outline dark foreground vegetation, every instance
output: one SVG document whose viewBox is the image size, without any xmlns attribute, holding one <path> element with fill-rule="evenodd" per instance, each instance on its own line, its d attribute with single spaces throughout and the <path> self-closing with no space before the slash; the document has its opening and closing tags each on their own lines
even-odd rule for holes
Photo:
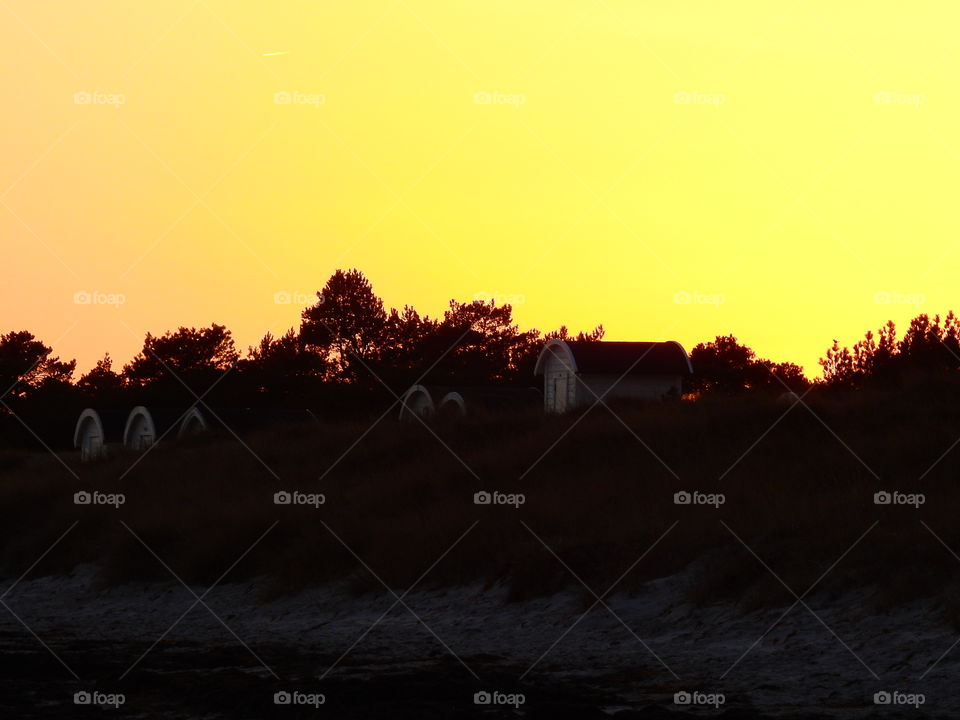
<svg viewBox="0 0 960 720">
<path fill-rule="evenodd" d="M 78 478 L 47 454 L 4 454 L 0 479 L 0 566 L 7 575 L 20 576 L 75 520 L 79 525 L 30 572 L 34 575 L 66 572 L 82 562 L 97 565 L 104 585 L 171 576 L 144 544 L 188 582 L 211 585 L 266 531 L 266 535 L 231 571 L 224 582 L 266 575 L 272 595 L 337 580 L 348 580 L 358 592 L 383 590 L 371 570 L 399 592 L 412 584 L 466 532 L 466 536 L 425 576 L 421 585 L 507 584 L 515 601 L 580 586 L 573 572 L 600 593 L 633 566 L 615 589 L 637 592 L 646 580 L 670 575 L 696 562 L 700 568 L 688 594 L 698 604 L 735 599 L 743 610 L 790 604 L 794 598 L 773 574 L 800 595 L 838 560 L 816 588 L 830 593 L 870 585 L 879 610 L 919 597 L 941 597 L 944 621 L 959 618 L 960 528 L 955 516 L 960 505 L 960 383 L 943 381 L 900 385 L 895 391 L 830 392 L 815 388 L 793 407 L 762 397 L 718 397 L 674 403 L 610 405 L 581 415 L 473 417 L 454 424 L 397 423 L 393 412 L 371 428 L 377 414 L 356 421 L 287 425 L 238 439 L 225 432 L 81 467 L 69 452 L 61 457 Z M 126 496 L 120 508 L 74 505 L 74 493 L 83 489 Z M 318 507 L 274 504 L 274 492 L 323 493 L 326 502 Z M 723 493 L 726 501 L 718 507 L 674 504 L 675 492 Z M 473 504 L 475 492 L 523 493 L 522 506 Z M 875 504 L 875 492 L 923 493 L 920 506 Z"/>
<path fill-rule="evenodd" d="M 824 377 L 811 384 L 796 365 L 766 361 L 729 334 L 694 347 L 683 399 L 659 403 L 617 403 L 550 417 L 539 410 L 400 423 L 394 395 L 416 380 L 446 384 L 528 386 L 537 352 L 546 338 L 599 339 L 603 328 L 578 336 L 517 330 L 509 306 L 455 302 L 442 319 L 421 318 L 411 309 L 386 312 L 360 273 L 336 273 L 295 332 L 265 340 L 241 358 L 228 329 L 217 325 L 146 336 L 142 352 L 117 372 L 108 358 L 74 382 L 75 367 L 27 332 L 0 334 L 0 574 L 7 576 L 8 624 L 0 634 L 1 712 L 20 717 L 75 717 L 71 696 L 99 677 L 154 716 L 254 717 L 273 716 L 276 690 L 326 691 L 336 717 L 452 717 L 488 717 L 487 708 L 470 700 L 490 683 L 526 694 L 528 718 L 675 717 L 674 693 L 695 681 L 712 688 L 732 672 L 726 718 L 792 717 L 790 708 L 831 708 L 870 717 L 880 678 L 928 679 L 931 707 L 956 708 L 949 685 L 953 632 L 960 623 L 960 459 L 960 323 L 954 315 L 915 318 L 901 339 L 891 324 L 848 349 L 833 345 L 822 362 Z M 79 408 L 124 411 L 137 404 L 224 413 L 211 432 L 135 453 L 113 448 L 107 460 L 81 465 L 70 441 Z M 413 585 L 430 617 L 407 622 L 437 624 L 484 681 L 475 683 L 444 645 L 414 651 L 401 623 L 366 641 L 366 607 L 384 599 L 384 583 L 402 599 Z M 623 646 L 626 622 L 611 637 L 600 624 L 552 649 L 573 590 L 586 611 L 613 592 L 645 631 L 661 627 L 654 645 L 681 669 L 683 681 L 642 646 Z M 168 595 L 183 592 L 175 577 L 209 593 L 216 584 L 227 631 L 239 620 L 275 671 L 243 644 L 223 646 L 199 625 L 160 636 L 164 609 L 183 612 Z M 837 634 L 818 617 L 790 617 L 769 637 L 771 617 L 812 597 L 823 614 L 856 603 Z M 238 421 L 249 407 L 276 422 L 257 431 Z M 926 637 L 916 619 L 933 624 L 937 647 L 913 648 Z M 892 628 L 890 648 L 873 648 L 878 624 Z M 90 493 L 115 505 L 77 504 L 77 493 Z M 299 493 L 305 504 L 276 503 L 276 493 Z M 284 407 L 312 420 L 280 423 Z M 506 503 L 476 504 L 482 492 L 494 493 Z M 287 708 L 289 717 L 315 716 L 313 708 Z M 714 504 L 679 503 L 687 492 Z M 306 607 L 289 622 L 280 607 Z M 84 676 L 67 675 L 63 657 Z M 716 639 L 704 627 L 730 633 Z"/>
<path fill-rule="evenodd" d="M 901 338 L 892 323 L 847 349 L 835 343 L 821 362 L 825 376 L 811 385 L 796 365 L 766 361 L 729 334 L 695 346 L 684 401 L 603 406 L 561 417 L 544 417 L 541 411 L 397 424 L 395 394 L 416 380 L 469 385 L 530 385 L 537 352 L 546 338 L 600 339 L 603 327 L 572 338 L 565 327 L 547 334 L 517 329 L 509 304 L 452 301 L 442 319 L 423 318 L 412 308 L 387 311 L 361 272 L 337 270 L 304 313 L 299 330 L 265 339 L 241 358 L 226 327 L 186 328 L 145 339 L 142 351 L 117 373 L 108 358 L 74 383 L 75 362 L 63 362 L 27 331 L 0 335 L 0 569 L 16 577 L 44 555 L 30 573 L 64 572 L 83 562 L 98 566 L 104 584 L 170 575 L 151 550 L 190 582 L 211 583 L 229 568 L 229 579 L 268 577 L 274 594 L 335 580 L 348 580 L 360 591 L 380 587 L 374 573 L 396 588 L 407 587 L 430 568 L 423 582 L 451 585 L 476 581 L 508 586 L 514 599 L 551 593 L 581 578 L 592 587 L 605 587 L 628 571 L 615 588 L 629 590 L 698 562 L 702 570 L 688 592 L 696 603 L 735 598 L 744 609 L 792 600 L 788 587 L 800 594 L 830 569 L 816 588 L 876 586 L 879 605 L 932 595 L 944 598 L 945 618 L 960 617 L 953 602 L 960 579 L 960 542 L 957 442 L 960 437 L 960 322 L 955 315 L 915 317 Z M 249 432 L 223 426 L 203 437 L 81 466 L 70 448 L 73 425 L 81 407 L 129 409 L 133 404 L 239 408 L 312 408 L 315 420 Z M 121 507 L 77 505 L 73 494 L 83 490 L 125 496 Z M 676 504 L 674 494 L 682 491 L 724 495 L 719 507 Z M 524 495 L 520 506 L 474 504 L 474 494 L 482 491 Z M 274 504 L 275 492 L 323 494 L 319 506 Z M 876 492 L 913 502 L 877 504 Z M 43 552 L 75 521 L 69 540 Z"/>
</svg>

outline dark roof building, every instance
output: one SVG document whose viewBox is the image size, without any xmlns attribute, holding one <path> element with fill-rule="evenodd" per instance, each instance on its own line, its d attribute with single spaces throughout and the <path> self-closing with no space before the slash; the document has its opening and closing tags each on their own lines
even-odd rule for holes
<svg viewBox="0 0 960 720">
<path fill-rule="evenodd" d="M 586 405 L 612 398 L 658 399 L 669 396 L 679 396 L 682 390 L 682 378 L 693 372 L 688 353 L 675 341 L 647 342 L 569 341 L 554 339 L 547 342 L 540 354 L 535 369 L 535 375 L 544 377 L 543 401 L 547 412 L 562 412 L 579 405 Z"/>
</svg>

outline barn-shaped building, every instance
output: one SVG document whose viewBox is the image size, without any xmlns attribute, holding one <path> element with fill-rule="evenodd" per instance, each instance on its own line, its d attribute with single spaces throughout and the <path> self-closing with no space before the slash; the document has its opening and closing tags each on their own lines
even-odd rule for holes
<svg viewBox="0 0 960 720">
<path fill-rule="evenodd" d="M 682 394 L 682 379 L 693 372 L 688 353 L 675 341 L 650 342 L 568 341 L 553 339 L 546 343 L 536 363 L 535 375 L 543 377 L 543 395 L 544 407 L 547 412 L 562 413 L 574 407 L 594 404 L 599 396 L 605 400 L 626 398 L 637 399 L 657 399 Z"/>
</svg>

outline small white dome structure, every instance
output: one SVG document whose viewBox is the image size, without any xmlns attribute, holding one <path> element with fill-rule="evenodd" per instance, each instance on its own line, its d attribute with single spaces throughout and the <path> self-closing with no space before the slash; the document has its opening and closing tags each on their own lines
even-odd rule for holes
<svg viewBox="0 0 960 720">
<path fill-rule="evenodd" d="M 432 398 L 428 390 L 422 385 L 417 384 L 410 387 L 404 394 L 401 399 L 401 406 L 399 418 L 402 420 L 411 420 L 416 416 L 423 418 L 431 417 L 434 413 L 435 409 Z"/>
<path fill-rule="evenodd" d="M 203 414 L 195 407 L 191 407 L 185 412 L 169 409 L 158 409 L 152 411 L 144 406 L 137 406 L 129 413 L 123 434 L 123 444 L 126 449 L 135 451 L 144 450 L 157 442 L 162 438 L 175 432 L 177 439 L 197 435 L 208 430 L 208 424 Z"/>
<path fill-rule="evenodd" d="M 446 417 L 465 417 L 467 413 L 466 404 L 463 397 L 459 392 L 452 391 L 445 394 L 437 406 L 437 414 Z"/>
<path fill-rule="evenodd" d="M 79 449 L 81 454 L 81 462 L 88 462 L 103 458 L 106 454 L 106 438 L 103 423 L 98 412 L 90 407 L 81 412 L 75 427 L 73 443 L 75 448 Z"/>
<path fill-rule="evenodd" d="M 194 436 L 207 431 L 208 427 L 207 423 L 202 413 L 195 407 L 191 407 L 186 413 L 181 421 L 177 432 L 178 438 Z"/>
<path fill-rule="evenodd" d="M 126 449 L 135 451 L 145 449 L 155 443 L 157 439 L 156 427 L 150 412 L 145 406 L 137 406 L 129 414 L 123 434 L 123 445 Z"/>
<path fill-rule="evenodd" d="M 777 404 L 783 406 L 791 406 L 799 401 L 799 396 L 794 391 L 787 391 L 778 396 L 777 400 Z"/>
<path fill-rule="evenodd" d="M 446 387 L 429 385 L 428 389 L 432 396 L 442 398 L 436 405 L 436 415 L 446 420 L 455 420 L 467 417 L 484 418 L 497 421 L 533 410 L 543 405 L 542 396 L 539 390 L 532 387 L 468 386 Z"/>
</svg>

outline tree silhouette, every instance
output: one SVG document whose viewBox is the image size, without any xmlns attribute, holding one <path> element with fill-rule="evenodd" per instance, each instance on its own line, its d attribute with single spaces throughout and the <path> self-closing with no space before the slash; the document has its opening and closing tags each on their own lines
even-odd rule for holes
<svg viewBox="0 0 960 720">
<path fill-rule="evenodd" d="M 566 325 L 562 325 L 559 329 L 555 331 L 547 332 L 544 336 L 544 340 L 556 339 L 579 342 L 586 341 L 601 341 L 605 334 L 605 330 L 603 325 L 598 325 L 591 331 L 587 332 L 581 331 L 575 336 L 571 336 Z"/>
<path fill-rule="evenodd" d="M 438 330 L 442 338 L 441 343 L 446 348 L 453 348 L 438 366 L 435 375 L 439 381 L 471 385 L 509 383 L 516 380 L 523 360 L 540 339 L 537 330 L 522 332 L 513 321 L 512 308 L 509 304 L 497 306 L 493 300 L 461 303 L 452 299 Z"/>
<path fill-rule="evenodd" d="M 759 385 L 775 393 L 790 391 L 799 394 L 806 390 L 811 384 L 804 374 L 803 369 L 798 365 L 789 362 L 771 363 L 761 360 L 760 364 L 765 364 L 769 374 L 767 383 Z"/>
<path fill-rule="evenodd" d="M 323 356 L 310 349 L 293 328 L 278 338 L 268 332 L 257 346 L 249 348 L 247 358 L 239 362 L 239 370 L 245 386 L 254 396 L 267 397 L 283 405 L 296 404 L 297 398 L 301 401 L 324 377 L 326 366 Z"/>
<path fill-rule="evenodd" d="M 300 334 L 304 343 L 323 357 L 327 368 L 326 378 L 353 383 L 362 380 L 366 387 L 378 387 L 382 383 L 399 390 L 428 372 L 425 382 L 466 385 L 531 382 L 533 365 L 527 360 L 538 348 L 540 336 L 537 330 L 521 332 L 514 322 L 511 305 L 497 306 L 494 301 L 450 302 L 441 320 L 422 316 L 412 307 L 387 312 L 365 276 L 356 269 L 347 271 L 337 270 L 318 294 L 318 303 L 304 311 Z M 593 332 L 602 334 L 602 327 Z"/>
<path fill-rule="evenodd" d="M 123 370 L 124 379 L 131 384 L 142 388 L 181 387 L 181 382 L 198 394 L 207 390 L 219 377 L 236 364 L 239 358 L 231 332 L 224 326 L 214 324 L 207 328 L 194 328 L 180 327 L 177 331 L 157 337 L 148 333 L 145 338 L 143 349 Z"/>
<path fill-rule="evenodd" d="M 76 361 L 63 362 L 57 357 L 52 356 L 52 348 L 46 346 L 28 331 L 19 331 L 0 335 L 0 395 L 5 394 L 5 400 L 9 402 L 30 397 L 45 389 L 50 389 L 58 385 L 69 385 L 76 366 Z"/>
<path fill-rule="evenodd" d="M 332 377 L 353 381 L 363 373 L 365 363 L 376 363 L 383 348 L 387 330 L 387 316 L 382 300 L 376 296 L 369 281 L 359 270 L 352 269 L 347 271 L 337 270 L 318 294 L 318 303 L 303 311 L 300 335 L 305 343 L 317 349 L 323 357 Z"/>
<path fill-rule="evenodd" d="M 387 311 L 362 271 L 338 269 L 330 276 L 313 305 L 303 311 L 299 331 L 292 329 L 278 338 L 268 333 L 240 359 L 230 329 L 216 324 L 203 328 L 185 327 L 157 336 L 147 333 L 141 350 L 117 373 L 109 353 L 71 386 L 75 362 L 63 363 L 26 330 L 0 336 L 0 383 L 12 388 L 7 400 L 14 403 L 44 391 L 49 403 L 32 402 L 33 411 L 60 402 L 60 409 L 79 403 L 101 407 L 137 404 L 184 406 L 215 387 L 204 402 L 243 407 L 270 404 L 293 406 L 315 401 L 327 407 L 353 407 L 364 392 L 370 400 L 384 394 L 384 384 L 396 394 L 416 380 L 448 385 L 533 384 L 533 367 L 544 341 L 551 338 L 585 341 L 602 339 L 603 326 L 573 336 L 565 325 L 543 336 L 537 329 L 521 331 L 513 319 L 513 307 L 489 302 L 452 300 L 441 318 L 430 318 L 410 306 Z M 71 394 L 56 398 L 52 388 L 68 389 Z M 237 371 L 224 379 L 223 375 L 235 367 Z"/>
<path fill-rule="evenodd" d="M 113 370 L 113 360 L 108 352 L 103 358 L 96 363 L 95 367 L 82 376 L 77 383 L 78 389 L 90 400 L 110 398 L 117 398 L 126 387 L 123 376 Z"/>
<path fill-rule="evenodd" d="M 387 318 L 385 338 L 380 354 L 380 367 L 385 381 L 400 390 L 418 379 L 439 360 L 450 345 L 444 345 L 445 334 L 442 330 L 441 323 L 426 316 L 421 316 L 412 306 L 405 306 L 402 312 L 392 308 Z"/>
<path fill-rule="evenodd" d="M 870 330 L 850 348 L 840 346 L 836 339 L 820 361 L 825 383 L 830 387 L 851 389 L 900 383 L 907 379 L 928 380 L 945 377 L 960 369 L 960 319 L 951 311 L 944 317 L 921 314 L 912 319 L 902 339 L 898 341 L 896 327 L 891 320 L 874 335 Z"/>
<path fill-rule="evenodd" d="M 71 383 L 76 361 L 64 362 L 52 355 L 52 349 L 41 342 L 30 332 L 19 331 L 0 335 L 0 393 L 3 397 L 3 403 L 0 407 L 0 444 L 6 447 L 37 448 L 37 437 L 42 438 L 45 445 L 62 446 L 79 409 L 78 392 Z"/>
<path fill-rule="evenodd" d="M 740 343 L 734 335 L 716 336 L 713 342 L 697 344 L 691 351 L 691 361 L 694 373 L 687 385 L 688 390 L 695 394 L 717 393 L 733 394 L 754 390 L 775 394 L 790 391 L 796 392 L 804 390 L 809 384 L 800 367 L 792 363 L 776 363 L 758 358 L 752 349 Z"/>
<path fill-rule="evenodd" d="M 932 319 L 926 314 L 922 314 L 912 319 L 908 328 L 899 344 L 898 360 L 904 368 L 911 372 L 934 373 L 955 370 L 960 366 L 960 352 L 958 352 L 958 337 L 960 337 L 960 322 L 951 310 L 942 320 L 939 315 L 934 315 Z"/>
</svg>

